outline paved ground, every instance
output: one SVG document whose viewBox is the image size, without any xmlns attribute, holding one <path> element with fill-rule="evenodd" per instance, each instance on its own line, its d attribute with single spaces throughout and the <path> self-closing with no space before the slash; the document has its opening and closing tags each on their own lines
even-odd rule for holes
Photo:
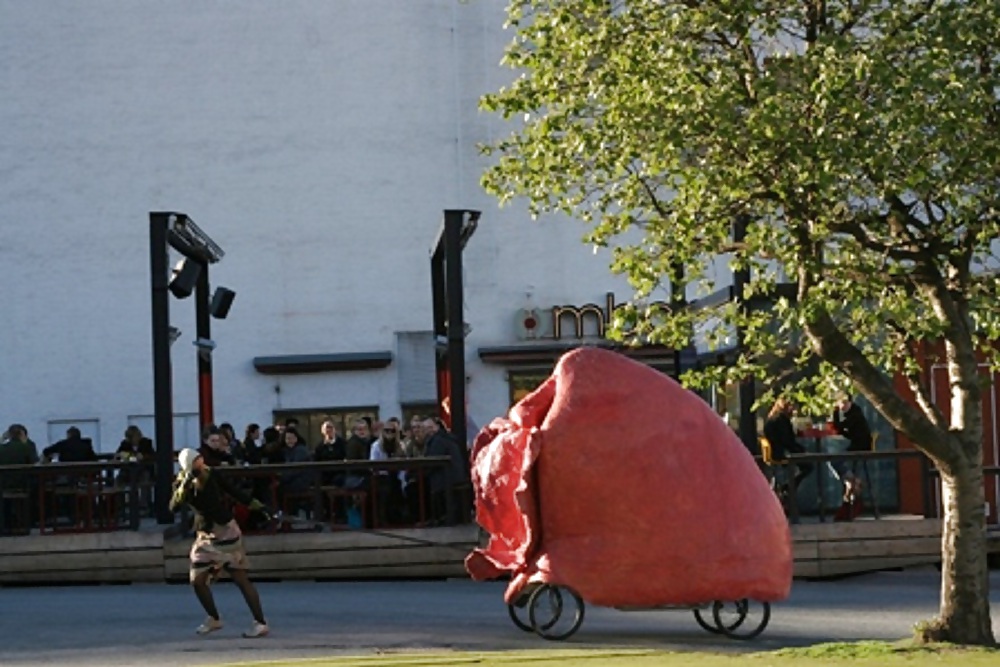
<svg viewBox="0 0 1000 667">
<path fill-rule="evenodd" d="M 0 665 L 140 665 L 150 667 L 173 665 L 203 665 L 282 658 L 373 654 L 376 650 L 449 649 L 499 650 L 517 648 L 610 646 L 711 650 L 761 650 L 839 640 L 878 639 L 895 640 L 909 635 L 913 622 L 931 616 L 937 608 L 939 574 L 933 569 L 874 574 L 827 582 L 796 582 L 790 600 L 775 605 L 770 625 L 757 641 L 736 643 L 701 631 L 688 611 L 626 612 L 588 606 L 583 627 L 566 643 L 553 643 L 515 629 L 501 600 L 504 584 L 463 581 L 315 583 L 266 583 L 259 585 L 273 635 L 257 641 L 239 638 L 250 618 L 234 585 L 225 582 L 215 587 L 226 628 L 204 639 L 192 634 L 202 615 L 187 585 L 154 585 L 15 588 L 0 588 Z M 1000 637 L 1000 573 L 994 572 L 991 592 L 995 633 Z"/>
</svg>

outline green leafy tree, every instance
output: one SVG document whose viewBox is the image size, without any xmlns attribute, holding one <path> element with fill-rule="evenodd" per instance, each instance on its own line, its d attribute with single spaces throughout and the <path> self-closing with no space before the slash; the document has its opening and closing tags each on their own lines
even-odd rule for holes
<svg viewBox="0 0 1000 667">
<path fill-rule="evenodd" d="M 560 212 L 588 223 L 586 242 L 613 248 L 612 270 L 627 275 L 636 292 L 630 308 L 618 314 L 616 330 L 621 337 L 678 345 L 739 331 L 742 345 L 737 363 L 686 377 L 684 381 L 781 379 L 780 391 L 811 400 L 816 410 L 828 408 L 841 383 L 854 385 L 895 428 L 930 457 L 941 472 L 944 502 L 940 615 L 921 626 L 925 637 L 970 644 L 993 644 L 988 595 L 984 508 L 982 358 L 997 366 L 1000 328 L 994 251 L 1000 225 L 1000 4 L 994 0 L 799 0 L 511 0 L 507 11 L 513 36 L 504 61 L 518 72 L 511 84 L 484 99 L 483 106 L 516 122 L 512 134 L 485 148 L 497 160 L 484 176 L 484 185 L 501 199 L 526 198 L 534 214 Z M 670 283 L 706 291 L 715 287 L 713 265 L 720 256 L 751 276 L 739 301 L 697 311 L 662 301 Z M 918 353 L 937 348 L 951 388 L 946 410 L 935 406 Z M 733 238 L 734 220 L 746 220 L 746 238 Z M 905 378 L 912 396 L 901 396 L 893 378 Z M 774 370 L 785 367 L 815 371 L 784 376 Z"/>
</svg>

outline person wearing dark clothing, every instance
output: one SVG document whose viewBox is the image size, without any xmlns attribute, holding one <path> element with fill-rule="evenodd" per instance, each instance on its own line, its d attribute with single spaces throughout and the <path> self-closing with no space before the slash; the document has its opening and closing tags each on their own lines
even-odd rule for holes
<svg viewBox="0 0 1000 667">
<path fill-rule="evenodd" d="M 20 424 L 12 424 L 7 430 L 9 441 L 0 444 L 0 465 L 36 464 L 39 460 L 37 446 L 28 436 L 26 427 Z M 13 479 L 17 476 L 11 475 L 9 479 Z"/>
<path fill-rule="evenodd" d="M 91 462 L 97 460 L 97 456 L 93 449 L 91 438 L 82 438 L 80 430 L 75 427 L 70 427 L 67 431 L 67 437 L 42 450 L 42 454 L 45 459 L 50 460 L 56 456 L 61 463 L 74 462 Z"/>
<path fill-rule="evenodd" d="M 308 469 L 281 473 L 278 488 L 279 500 L 285 511 L 292 512 L 300 510 L 312 511 L 315 504 L 315 499 L 307 501 L 302 500 L 302 495 L 310 491 L 315 477 L 314 472 Z M 286 428 L 283 437 L 285 442 L 284 455 L 284 464 L 310 462 L 312 457 L 305 443 L 294 429 Z"/>
<path fill-rule="evenodd" d="M 772 407 L 764 424 L 764 435 L 771 446 L 773 460 L 779 461 L 787 459 L 787 453 L 805 453 L 805 449 L 797 440 L 791 417 L 795 410 L 794 405 L 788 400 L 782 397 L 778 399 Z M 795 464 L 794 487 L 798 488 L 804 478 L 812 472 L 813 466 L 807 463 Z"/>
<path fill-rule="evenodd" d="M 115 481 L 120 485 L 128 485 L 135 475 L 135 481 L 138 485 L 141 505 L 145 508 L 151 507 L 156 468 L 156 456 L 152 440 L 144 436 L 140 428 L 135 425 L 129 425 L 125 431 L 124 437 L 116 451 L 115 459 L 126 461 L 137 461 L 142 464 L 134 471 L 124 470 L 119 471 Z"/>
<path fill-rule="evenodd" d="M 152 440 L 144 436 L 139 427 L 131 424 L 126 430 L 124 434 L 124 438 L 116 451 L 116 458 L 123 459 L 132 458 L 150 462 L 155 461 L 155 452 Z"/>
<path fill-rule="evenodd" d="M 205 465 L 212 467 L 217 467 L 225 465 L 234 465 L 236 462 L 229 450 L 220 428 L 214 425 L 205 426 L 203 433 L 203 441 L 197 452 L 205 458 Z"/>
<path fill-rule="evenodd" d="M 258 444 L 258 440 L 261 436 L 260 426 L 255 423 L 251 423 L 246 427 L 245 434 L 242 444 L 243 451 L 245 456 L 244 461 L 249 464 L 261 464 L 263 456 L 263 450 L 262 446 Z"/>
<path fill-rule="evenodd" d="M 849 398 L 845 398 L 833 413 L 833 425 L 835 430 L 846 438 L 850 443 L 847 450 L 852 452 L 871 451 L 871 429 L 860 407 Z"/>
<path fill-rule="evenodd" d="M 448 467 L 433 469 L 428 475 L 431 503 L 432 521 L 445 523 L 451 525 L 457 523 L 457 509 L 453 493 L 454 487 L 462 483 L 467 475 L 461 447 L 452 435 L 432 418 L 423 423 L 423 430 L 427 437 L 425 447 L 426 457 L 449 456 L 451 461 Z"/>
<path fill-rule="evenodd" d="M 368 425 L 364 418 L 359 417 L 353 421 L 352 434 L 346 443 L 345 448 L 346 460 L 350 461 L 361 460 L 367 461 L 370 455 L 371 443 L 370 433 Z M 347 471 L 345 478 L 345 487 L 355 489 L 367 488 L 369 475 L 367 468 L 363 469 Z"/>
<path fill-rule="evenodd" d="M 242 533 L 226 501 L 227 497 L 248 505 L 253 510 L 263 509 L 263 505 L 205 464 L 204 457 L 196 450 L 184 449 L 178 457 L 181 469 L 174 483 L 174 488 L 169 506 L 172 512 L 184 505 L 191 507 L 195 513 L 194 524 L 196 538 L 190 552 L 190 566 L 189 577 L 197 598 L 208 616 L 196 630 L 197 634 L 204 635 L 221 629 L 223 625 L 209 585 L 225 570 L 229 573 L 241 592 L 253 616 L 254 622 L 244 637 L 262 637 L 269 633 L 269 629 L 262 610 L 259 594 L 247 575 L 248 563 L 242 541 Z"/>
<path fill-rule="evenodd" d="M 0 443 L 0 466 L 7 465 L 29 465 L 38 463 L 39 459 L 36 445 L 28 438 L 27 430 L 22 424 L 13 424 L 7 429 L 8 441 Z M 37 505 L 32 496 L 36 493 L 34 480 L 30 475 L 23 472 L 6 472 L 0 480 L 3 490 L 7 492 L 30 494 L 27 502 L 30 508 Z M 18 513 L 15 500 L 7 498 L 0 501 L 0 509 L 4 514 L 4 526 L 12 526 L 30 522 L 24 522 L 18 521 Z"/>
<path fill-rule="evenodd" d="M 318 462 L 331 461 L 342 461 L 347 459 L 346 441 L 337 433 L 335 424 L 331 421 L 325 421 L 321 427 L 323 441 L 316 446 L 313 454 L 314 460 Z M 322 484 L 340 486 L 343 482 L 343 473 L 331 472 L 324 472 L 322 478 Z"/>
<path fill-rule="evenodd" d="M 261 446 L 261 463 L 269 464 L 284 463 L 283 444 L 281 440 L 281 431 L 274 427 L 268 427 L 264 429 L 262 434 L 263 442 Z"/>
<path fill-rule="evenodd" d="M 368 460 L 370 455 L 370 450 L 373 440 L 370 435 L 369 419 L 361 417 L 354 420 L 352 427 L 352 433 L 346 444 L 346 456 L 347 460 Z"/>
<path fill-rule="evenodd" d="M 871 429 L 860 407 L 849 397 L 843 397 L 835 410 L 832 420 L 835 431 L 845 437 L 849 442 L 847 452 L 857 452 L 870 451 L 872 444 Z M 843 506 L 836 518 L 840 519 L 851 518 L 861 511 L 861 481 L 857 476 L 857 468 L 859 461 L 836 460 L 832 466 L 837 476 L 844 483 Z"/>
</svg>

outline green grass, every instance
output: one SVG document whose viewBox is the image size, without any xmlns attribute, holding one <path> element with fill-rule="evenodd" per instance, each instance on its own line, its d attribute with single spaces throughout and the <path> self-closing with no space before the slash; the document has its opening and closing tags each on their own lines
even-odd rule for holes
<svg viewBox="0 0 1000 667">
<path fill-rule="evenodd" d="M 995 667 L 1000 664 L 1000 649 L 968 648 L 941 644 L 937 645 L 915 646 L 908 642 L 855 642 L 822 644 L 808 647 L 755 653 L 727 654 L 620 649 L 570 650 L 565 649 L 497 652 L 471 652 L 445 651 L 397 653 L 387 652 L 374 655 L 350 656 L 300 660 L 226 663 L 232 667 L 418 667 L 440 665 L 454 666 L 473 665 L 480 667 L 513 667 L 519 665 L 538 667 L 572 667 L 578 665 L 585 667 L 765 667 L 880 666 Z"/>
</svg>

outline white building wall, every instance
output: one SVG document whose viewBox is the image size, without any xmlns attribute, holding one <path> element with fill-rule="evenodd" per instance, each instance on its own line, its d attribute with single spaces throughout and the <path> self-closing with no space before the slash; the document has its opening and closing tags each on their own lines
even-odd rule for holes
<svg viewBox="0 0 1000 667">
<path fill-rule="evenodd" d="M 584 227 L 556 219 L 529 224 L 522 208 L 499 209 L 477 184 L 485 163 L 476 146 L 505 131 L 502 121 L 478 112 L 478 97 L 512 78 L 498 63 L 505 43 L 503 2 L 444 0 L 286 0 L 275 2 L 0 1 L 0 305 L 6 324 L 0 331 L 0 422 L 22 421 L 42 445 L 51 420 L 97 420 L 103 450 L 114 449 L 130 417 L 153 414 L 148 213 L 157 209 L 186 212 L 225 249 L 226 257 L 211 269 L 212 282 L 238 292 L 229 318 L 213 322 L 216 418 L 234 423 L 267 422 L 273 409 L 378 405 L 385 416 L 399 412 L 395 365 L 378 371 L 266 377 L 252 369 L 254 356 L 393 350 L 396 332 L 431 328 L 429 253 L 445 208 L 482 208 L 484 217 L 465 254 L 470 412 L 480 425 L 507 408 L 504 369 L 481 364 L 475 352 L 479 346 L 513 344 L 513 317 L 531 292 L 534 305 L 599 302 L 613 289 L 623 301 L 629 290 L 607 272 L 608 257 L 579 243 Z M 171 322 L 185 333 L 172 349 L 175 413 L 197 412 L 193 302 L 171 299 Z"/>
</svg>

